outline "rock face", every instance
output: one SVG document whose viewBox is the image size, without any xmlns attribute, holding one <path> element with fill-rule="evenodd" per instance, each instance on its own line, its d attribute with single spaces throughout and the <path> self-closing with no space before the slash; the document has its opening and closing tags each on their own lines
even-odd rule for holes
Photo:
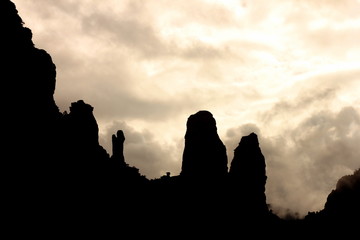
<svg viewBox="0 0 360 240">
<path fill-rule="evenodd" d="M 40 184 L 44 185 L 43 179 L 51 177 L 52 171 L 44 171 L 44 167 L 53 169 L 50 162 L 46 160 L 55 155 L 57 142 L 57 125 L 61 115 L 56 105 L 53 97 L 56 81 L 56 68 L 49 54 L 44 50 L 35 48 L 32 39 L 32 33 L 30 29 L 23 26 L 23 22 L 17 11 L 15 5 L 10 1 L 4 0 L 0 2 L 0 22 L 1 36 L 0 40 L 1 54 L 1 68 L 2 90 L 3 114 L 2 123 L 5 127 L 2 133 L 5 144 L 3 153 L 7 158 L 4 168 L 14 183 L 18 181 L 18 187 L 24 188 L 30 185 L 38 186 Z M 27 179 L 27 181 L 20 181 L 20 179 Z"/>
<path fill-rule="evenodd" d="M 214 178 L 226 176 L 228 168 L 227 165 L 228 161 L 227 160 L 226 148 L 217 134 L 216 122 L 212 114 L 208 111 L 200 111 L 188 117 L 187 124 L 187 128 L 185 136 L 185 146 L 183 154 L 181 176 L 194 177 L 207 177 Z"/>
</svg>

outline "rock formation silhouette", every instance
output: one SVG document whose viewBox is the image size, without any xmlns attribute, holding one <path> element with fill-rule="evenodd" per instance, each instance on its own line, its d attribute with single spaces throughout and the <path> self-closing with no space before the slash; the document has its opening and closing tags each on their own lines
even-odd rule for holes
<svg viewBox="0 0 360 240">
<path fill-rule="evenodd" d="M 336 188 L 332 190 L 328 196 L 325 204 L 323 209 L 317 212 L 309 212 L 305 218 L 307 221 L 317 225 L 321 224 L 325 224 L 328 226 L 337 226 L 335 227 L 346 226 L 348 229 L 352 226 L 358 226 L 359 222 L 360 210 L 360 169 L 356 169 L 352 175 L 346 175 L 342 177 L 337 181 Z"/>
<path fill-rule="evenodd" d="M 1 38 L 0 37 L 2 63 L 1 72 L 4 94 L 2 95 L 3 111 L 6 117 L 1 118 L 4 125 L 3 132 L 3 155 L 6 159 L 3 163 L 3 169 L 7 178 L 14 186 L 10 190 L 22 195 L 13 199 L 16 202 L 25 197 L 49 187 L 49 179 L 53 178 L 56 161 L 47 161 L 51 157 L 56 156 L 58 121 L 61 115 L 55 103 L 53 96 L 55 90 L 56 76 L 56 68 L 49 54 L 44 50 L 35 48 L 32 39 L 32 33 L 30 29 L 23 26 L 23 22 L 16 9 L 15 5 L 10 1 L 1 1 L 0 10 Z"/>
<path fill-rule="evenodd" d="M 112 135 L 113 151 L 111 157 L 98 142 L 98 126 L 93 113 L 93 107 L 81 100 L 72 103 L 68 112 L 60 113 L 53 97 L 56 85 L 56 67 L 47 51 L 34 47 L 31 29 L 26 28 L 13 3 L 9 0 L 1 0 L 0 5 L 0 20 L 2 35 L 1 40 L 4 90 L 12 95 L 4 106 L 3 155 L 7 158 L 2 161 L 7 193 L 13 206 L 12 217 L 24 220 L 31 229 L 36 229 L 35 225 L 57 232 L 82 224 L 92 226 L 101 222 L 112 224 L 116 223 L 112 219 L 120 219 L 122 223 L 116 222 L 118 228 L 124 229 L 135 223 L 142 227 L 150 227 L 154 230 L 161 226 L 179 232 L 190 232 L 196 228 L 199 233 L 211 230 L 226 232 L 230 226 L 233 234 L 247 229 L 248 223 L 260 230 L 273 223 L 298 230 L 312 223 L 318 224 L 359 217 L 359 169 L 352 175 L 340 179 L 335 190 L 330 193 L 323 210 L 317 213 L 311 213 L 302 221 L 289 224 L 272 213 L 266 202 L 265 190 L 266 184 L 266 164 L 255 133 L 242 137 L 234 155 L 229 172 L 225 145 L 218 136 L 215 118 L 209 111 L 203 110 L 188 117 L 181 173 L 177 176 L 165 175 L 158 179 L 148 179 L 139 173 L 139 169 L 126 163 L 124 153 L 125 134 L 121 129 Z M 169 215 L 174 216 L 169 221 Z"/>
<path fill-rule="evenodd" d="M 247 136 L 242 137 L 237 147 L 234 151 L 234 155 L 229 172 L 229 176 L 233 187 L 233 191 L 238 193 L 233 195 L 233 200 L 239 204 L 236 205 L 242 205 L 241 213 L 250 211 L 251 214 L 266 215 L 269 210 L 266 203 L 265 188 L 267 176 L 266 175 L 266 168 L 265 159 L 260 149 L 257 134 L 252 133 Z"/>
<path fill-rule="evenodd" d="M 356 169 L 353 174 L 344 176 L 339 179 L 334 190 L 329 194 L 323 210 L 322 209 L 323 214 L 333 221 L 340 219 L 357 219 L 360 215 L 360 169 Z"/>
<path fill-rule="evenodd" d="M 17 205 L 16 211 L 29 216 L 35 214 L 46 219 L 51 215 L 64 215 L 84 210 L 88 207 L 103 203 L 102 199 L 108 197 L 113 199 L 123 193 L 116 188 L 123 185 L 125 189 L 136 189 L 140 185 L 146 185 L 147 179 L 139 173 L 137 168 L 122 164 L 115 151 L 115 157 L 110 158 L 108 153 L 98 143 L 98 126 L 93 114 L 93 107 L 81 100 L 71 103 L 70 112 L 61 113 L 54 100 L 54 93 L 56 85 L 56 67 L 51 57 L 45 50 L 36 48 L 32 40 L 32 33 L 30 29 L 23 26 L 23 22 L 16 9 L 15 4 L 7 0 L 2 0 L 0 4 L 0 20 L 2 35 L 1 39 L 2 53 L 2 76 L 4 76 L 4 89 L 11 95 L 4 108 L 4 112 L 7 116 L 4 120 L 4 140 L 3 153 L 7 160 L 3 162 L 3 167 L 7 181 L 8 196 L 12 197 L 12 203 Z M 122 152 L 122 147 L 118 143 L 115 148 L 120 147 Z"/>
<path fill-rule="evenodd" d="M 188 117 L 187 128 L 185 136 L 185 146 L 183 154 L 182 168 L 181 175 L 189 177 L 205 177 L 207 176 L 212 178 L 217 177 L 224 177 L 227 173 L 227 166 L 228 162 L 226 152 L 226 148 L 218 136 L 217 131 L 216 122 L 212 115 L 209 111 L 200 111 Z"/>
<path fill-rule="evenodd" d="M 124 144 L 125 138 L 124 134 L 122 130 L 118 130 L 117 133 L 112 135 L 112 148 L 113 154 L 111 157 L 118 165 L 122 166 L 126 165 L 123 150 L 124 152 Z"/>
</svg>

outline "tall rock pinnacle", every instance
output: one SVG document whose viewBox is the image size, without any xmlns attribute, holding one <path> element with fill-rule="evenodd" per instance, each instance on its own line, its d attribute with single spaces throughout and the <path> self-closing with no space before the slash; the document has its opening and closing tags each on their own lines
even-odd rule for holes
<svg viewBox="0 0 360 240">
<path fill-rule="evenodd" d="M 181 174 L 182 176 L 197 177 L 201 177 L 205 176 L 210 178 L 215 177 L 221 177 L 227 175 L 227 161 L 226 148 L 225 146 L 219 137 L 217 131 L 216 122 L 211 113 L 203 110 L 192 115 L 188 118 L 187 125 L 187 130 L 185 136 L 185 146 L 183 154 L 182 169 Z"/>
<path fill-rule="evenodd" d="M 111 157 L 111 159 L 115 160 L 120 166 L 124 166 L 126 164 L 123 151 L 124 151 L 124 144 L 125 138 L 124 134 L 122 130 L 119 130 L 116 132 L 117 133 L 112 135 L 112 148 L 113 154 Z"/>
<path fill-rule="evenodd" d="M 238 192 L 234 195 L 241 197 L 237 200 L 243 212 L 245 209 L 253 211 L 257 210 L 259 214 L 267 213 L 268 210 L 266 202 L 265 187 L 267 177 L 266 174 L 266 168 L 265 159 L 260 149 L 257 134 L 252 133 L 247 136 L 242 137 L 238 146 L 234 151 L 234 157 L 230 165 L 229 175 L 233 185 L 233 191 Z"/>
<path fill-rule="evenodd" d="M 263 189 L 265 187 L 266 179 L 266 169 L 265 159 L 263 155 L 259 146 L 259 142 L 256 133 L 252 133 L 247 136 L 243 136 L 238 146 L 234 151 L 234 157 L 232 161 L 230 166 L 229 175 L 237 179 L 256 184 L 254 187 Z"/>
</svg>

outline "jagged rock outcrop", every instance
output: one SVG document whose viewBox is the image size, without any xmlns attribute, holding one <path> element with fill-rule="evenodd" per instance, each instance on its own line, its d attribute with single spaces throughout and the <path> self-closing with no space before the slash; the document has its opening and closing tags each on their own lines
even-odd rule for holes
<svg viewBox="0 0 360 240">
<path fill-rule="evenodd" d="M 109 161 L 109 155 L 103 147 L 99 145 L 98 136 L 99 129 L 95 118 L 93 114 L 93 107 L 82 100 L 78 100 L 77 102 L 72 102 L 71 104 L 69 113 L 64 113 L 61 119 L 61 127 L 62 129 L 59 135 L 61 149 L 59 149 L 61 157 L 58 162 L 62 167 L 64 172 L 68 172 L 69 176 L 68 181 L 73 181 L 73 185 L 80 180 L 82 185 L 87 184 L 93 184 L 94 181 L 99 183 L 103 178 L 102 176 L 106 174 L 106 170 L 105 161 Z"/>
<path fill-rule="evenodd" d="M 98 135 L 99 129 L 95 118 L 93 114 L 93 107 L 82 100 L 77 100 L 79 101 L 71 103 L 70 110 L 69 114 L 64 113 L 63 117 L 64 131 L 65 132 L 64 137 L 68 138 L 66 142 L 70 151 L 75 154 L 75 159 L 90 158 L 98 158 L 98 154 L 96 154 L 97 151 L 101 151 L 98 139 Z M 102 158 L 106 158 L 109 156 L 105 156 Z"/>
<path fill-rule="evenodd" d="M 219 137 L 217 131 L 216 122 L 212 114 L 208 111 L 200 111 L 188 117 L 187 124 L 187 128 L 185 136 L 185 145 L 183 155 L 181 176 L 192 177 L 194 178 L 199 177 L 215 178 L 227 176 L 228 166 L 227 168 L 228 161 L 225 146 Z"/>
</svg>

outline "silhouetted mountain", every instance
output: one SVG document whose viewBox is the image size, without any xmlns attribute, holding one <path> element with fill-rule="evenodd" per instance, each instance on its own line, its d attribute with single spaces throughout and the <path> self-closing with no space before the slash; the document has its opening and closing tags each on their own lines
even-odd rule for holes
<svg viewBox="0 0 360 240">
<path fill-rule="evenodd" d="M 132 226 L 137 226 L 159 232 L 164 228 L 179 233 L 183 232 L 188 234 L 195 230 L 199 233 L 228 232 L 241 235 L 250 226 L 262 231 L 267 226 L 298 230 L 326 223 L 359 217 L 359 169 L 353 174 L 340 179 L 335 190 L 330 193 L 323 210 L 316 213 L 310 213 L 304 220 L 288 222 L 273 214 L 266 203 L 265 189 L 266 185 L 266 164 L 255 133 L 242 137 L 234 155 L 229 172 L 226 148 L 217 133 L 216 121 L 209 111 L 200 111 L 188 117 L 181 174 L 170 177 L 170 173 L 157 179 L 148 179 L 139 173 L 139 169 L 126 163 L 123 152 L 125 139 L 124 131 L 119 130 L 112 135 L 113 152 L 111 156 L 98 142 L 99 130 L 93 111 L 93 107 L 82 100 L 72 102 L 68 113 L 60 113 L 53 96 L 56 83 L 56 68 L 49 54 L 44 50 L 36 48 L 33 43 L 31 29 L 25 28 L 13 2 L 6 0 L 1 0 L 0 5 L 0 20 L 2 35 L 1 40 L 4 90 L 11 95 L 10 100 L 4 101 L 4 141 L 2 154 L 7 157 L 2 161 L 7 193 L 10 198 L 12 219 L 25 221 L 28 229 L 37 230 L 38 225 L 57 233 L 79 228 L 80 225 L 98 226 L 105 223 L 123 231 Z"/>
</svg>

